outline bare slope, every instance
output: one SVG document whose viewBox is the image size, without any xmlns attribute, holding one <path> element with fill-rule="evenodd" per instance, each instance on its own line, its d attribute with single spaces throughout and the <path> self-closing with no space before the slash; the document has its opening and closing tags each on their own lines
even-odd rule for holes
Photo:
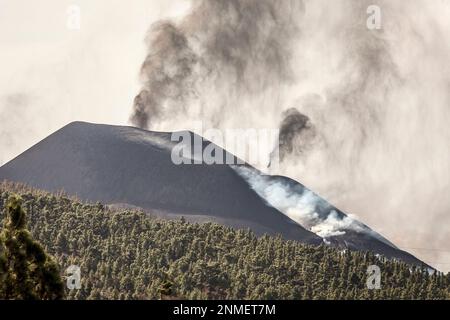
<svg viewBox="0 0 450 320">
<path fill-rule="evenodd" d="M 280 234 L 286 238 L 309 243 L 322 243 L 321 238 L 308 231 L 263 201 L 233 169 L 225 165 L 174 165 L 171 160 L 170 141 L 170 134 L 151 132 L 129 127 L 99 125 L 77 122 L 68 125 L 31 148 L 12 161 L 0 168 L 0 180 L 24 182 L 34 187 L 51 191 L 63 190 L 84 200 L 137 206 L 146 209 L 155 209 L 161 211 L 193 218 L 214 221 L 238 228 L 250 228 L 257 233 Z"/>
<path fill-rule="evenodd" d="M 211 221 L 237 228 L 249 228 L 258 234 L 281 234 L 284 238 L 313 244 L 328 243 L 335 246 L 358 250 L 367 250 L 411 263 L 421 263 L 417 258 L 403 251 L 366 226 L 352 219 L 297 182 L 285 177 L 263 175 L 257 170 L 248 165 L 238 166 L 197 164 L 193 165 L 174 165 L 171 159 L 171 151 L 174 143 L 170 141 L 170 133 L 152 132 L 130 127 L 104 125 L 75 122 L 64 127 L 0 168 L 0 179 L 26 183 L 34 187 L 50 191 L 63 191 L 87 201 L 98 201 L 108 204 L 137 207 L 157 212 L 164 217 L 170 218 L 182 216 L 191 221 Z"/>
</svg>

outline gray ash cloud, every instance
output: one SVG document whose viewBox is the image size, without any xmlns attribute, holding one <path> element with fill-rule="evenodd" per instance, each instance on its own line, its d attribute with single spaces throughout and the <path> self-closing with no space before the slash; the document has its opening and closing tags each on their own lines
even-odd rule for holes
<svg viewBox="0 0 450 320">
<path fill-rule="evenodd" d="M 152 26 L 147 37 L 148 54 L 141 68 L 141 74 L 143 86 L 141 91 L 135 99 L 131 120 L 134 125 L 143 128 L 150 128 L 153 123 L 172 116 L 189 113 L 195 101 L 201 104 L 217 103 L 221 106 L 217 112 L 221 112 L 221 108 L 230 108 L 233 103 L 219 100 L 229 100 L 235 97 L 258 94 L 274 84 L 293 82 L 291 56 L 293 39 L 300 35 L 299 24 L 303 8 L 303 0 L 274 1 L 270 0 L 202 0 L 193 3 L 192 11 L 179 23 L 160 21 Z M 205 93 L 205 86 L 211 91 Z M 216 97 L 220 91 L 223 97 Z"/>
<path fill-rule="evenodd" d="M 283 161 L 287 155 L 296 154 L 297 156 L 302 153 L 307 151 L 308 148 L 311 144 L 316 134 L 314 126 L 309 117 L 301 113 L 296 108 L 290 108 L 283 113 L 283 119 L 280 125 L 279 138 L 279 157 L 280 161 Z"/>
</svg>

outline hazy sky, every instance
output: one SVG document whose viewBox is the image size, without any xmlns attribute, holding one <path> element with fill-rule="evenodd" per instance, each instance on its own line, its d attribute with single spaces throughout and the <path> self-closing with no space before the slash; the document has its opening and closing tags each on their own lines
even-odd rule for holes
<svg viewBox="0 0 450 320">
<path fill-rule="evenodd" d="M 296 106 L 310 117 L 319 130 L 319 136 L 331 146 L 326 150 L 314 150 L 299 165 L 287 168 L 284 173 L 301 181 L 342 209 L 354 214 L 395 243 L 442 270 L 450 270 L 450 234 L 449 129 L 450 55 L 450 2 L 445 0 L 414 0 L 417 6 L 399 7 L 407 1 L 377 1 L 392 5 L 385 15 L 387 21 L 393 17 L 390 32 L 380 51 L 386 50 L 401 74 L 398 79 L 392 70 L 394 84 L 386 102 L 387 110 L 382 110 L 383 125 L 373 137 L 368 130 L 368 141 L 358 154 L 359 172 L 346 155 L 353 156 L 352 129 L 361 129 L 352 122 L 357 115 L 371 127 L 370 119 L 354 110 L 347 110 L 344 102 L 350 101 L 344 94 L 358 88 L 358 77 L 378 77 L 383 80 L 386 75 L 364 66 L 375 49 L 361 34 L 349 33 L 337 33 L 336 28 L 351 25 L 348 15 L 354 16 L 354 8 L 341 6 L 339 1 L 306 0 L 306 14 L 300 25 L 302 38 L 294 57 L 300 81 L 292 88 L 276 88 L 255 100 L 245 100 L 269 105 L 263 112 L 258 111 L 250 118 L 235 109 L 229 112 L 229 123 L 243 119 L 246 125 L 267 127 L 280 119 L 278 107 L 268 96 L 287 94 L 279 99 L 295 103 L 282 108 Z M 0 166 L 68 123 L 76 120 L 113 124 L 128 124 L 134 98 L 141 88 L 139 70 L 148 50 L 144 38 L 152 22 L 167 18 L 180 22 L 192 3 L 188 0 L 38 0 L 0 0 Z M 81 10 L 81 28 L 75 31 L 67 28 L 69 5 L 77 5 Z M 369 78 L 369 86 L 373 86 L 375 98 L 357 97 L 362 104 L 378 104 L 384 84 L 374 85 Z M 312 103 L 310 93 L 322 95 L 320 101 Z M 157 128 L 170 130 L 172 124 L 185 120 L 174 119 L 172 123 Z M 333 151 L 339 152 L 341 158 L 328 160 Z M 328 110 L 328 101 L 338 103 L 334 109 Z M 221 99 L 212 93 L 205 98 Z M 342 136 L 338 138 L 334 130 L 341 130 Z M 218 110 L 211 107 L 212 116 Z M 379 68 L 390 69 L 385 64 Z"/>
<path fill-rule="evenodd" d="M 74 1 L 58 0 L 0 0 L 0 166 L 49 134 L 71 121 L 78 120 L 115 124 L 127 124 L 133 99 L 139 89 L 138 76 L 140 66 L 146 54 L 144 39 L 147 30 L 155 19 L 163 17 L 175 17 L 188 8 L 189 1 L 107 0 L 78 0 Z M 81 30 L 67 29 L 68 7 L 74 4 L 81 8 Z"/>
</svg>

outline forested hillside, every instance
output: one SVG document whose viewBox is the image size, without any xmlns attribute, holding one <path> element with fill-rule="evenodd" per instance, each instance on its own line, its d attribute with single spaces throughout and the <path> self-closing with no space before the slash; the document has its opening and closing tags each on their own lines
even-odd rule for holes
<svg viewBox="0 0 450 320">
<path fill-rule="evenodd" d="M 62 271 L 71 265 L 80 265 L 82 288 L 78 290 L 67 291 L 67 299 L 175 299 L 179 298 L 196 299 L 407 299 L 450 299 L 450 274 L 436 273 L 429 275 L 427 271 L 394 261 L 386 261 L 369 253 L 341 251 L 325 246 L 314 247 L 283 240 L 279 237 L 257 237 L 249 231 L 236 230 L 213 224 L 189 224 L 182 220 L 174 221 L 159 220 L 137 211 L 119 211 L 109 209 L 100 204 L 84 204 L 61 194 L 55 195 L 17 185 L 2 183 L 0 187 L 0 219 L 3 224 L 5 204 L 10 195 L 16 193 L 23 198 L 23 207 L 28 213 L 29 228 L 32 234 L 57 261 Z M 381 290 L 367 290 L 366 283 L 368 265 L 378 265 L 381 270 Z"/>
</svg>

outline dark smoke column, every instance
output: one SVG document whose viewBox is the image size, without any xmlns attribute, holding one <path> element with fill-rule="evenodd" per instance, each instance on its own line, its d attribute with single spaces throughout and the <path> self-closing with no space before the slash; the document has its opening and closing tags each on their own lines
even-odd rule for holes
<svg viewBox="0 0 450 320">
<path fill-rule="evenodd" d="M 192 102 L 198 102 L 205 108 L 218 101 L 223 104 L 217 111 L 218 117 L 223 109 L 237 108 L 235 102 L 248 96 L 262 93 L 273 84 L 288 83 L 294 81 L 291 65 L 291 56 L 293 40 L 300 35 L 299 26 L 303 12 L 303 0 L 274 1 L 270 0 L 203 0 L 194 2 L 190 13 L 178 24 L 165 21 L 161 21 L 152 26 L 147 37 L 148 53 L 141 69 L 142 89 L 135 99 L 131 120 L 134 125 L 143 128 L 150 128 L 155 122 L 166 118 L 189 114 Z"/>
</svg>

